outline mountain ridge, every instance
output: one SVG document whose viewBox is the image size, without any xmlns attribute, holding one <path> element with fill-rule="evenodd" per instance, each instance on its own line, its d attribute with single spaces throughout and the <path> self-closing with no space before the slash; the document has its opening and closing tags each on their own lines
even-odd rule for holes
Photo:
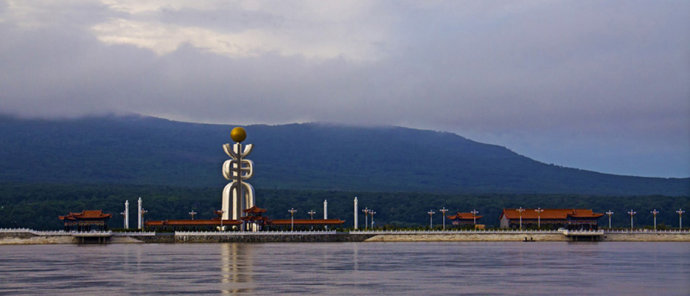
<svg viewBox="0 0 690 296">
<path fill-rule="evenodd" d="M 277 125 L 258 124 L 245 126 L 248 132 L 247 142 L 256 146 L 249 158 L 255 161 L 256 173 L 251 182 L 256 188 L 279 189 L 294 189 L 437 192 L 442 193 L 557 193 L 613 195 L 645 195 L 649 194 L 690 195 L 690 178 L 661 178 L 614 175 L 543 163 L 518 154 L 505 147 L 477 142 L 453 133 L 392 126 L 362 127 L 318 122 Z M 229 132 L 233 125 L 182 122 L 137 115 L 120 116 L 110 115 L 70 119 L 21 119 L 10 116 L 0 116 L 0 131 L 5 139 L 0 144 L 0 182 L 29 182 L 144 184 L 180 186 L 222 186 L 225 182 L 220 173 L 220 166 L 227 157 L 222 151 L 221 144 L 230 142 Z"/>
</svg>

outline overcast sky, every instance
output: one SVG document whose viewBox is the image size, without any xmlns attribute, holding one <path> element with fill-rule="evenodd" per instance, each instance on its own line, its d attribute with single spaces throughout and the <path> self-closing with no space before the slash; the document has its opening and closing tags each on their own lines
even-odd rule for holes
<svg viewBox="0 0 690 296">
<path fill-rule="evenodd" d="M 140 1 L 0 1 L 0 112 L 28 117 L 71 117 L 109 113 L 137 113 L 184 121 L 239 124 L 260 123 L 274 124 L 311 121 L 371 125 L 397 125 L 454 132 L 477 141 L 502 145 L 538 161 L 616 174 L 673 177 L 690 177 L 690 1 L 342 1 Z"/>
</svg>

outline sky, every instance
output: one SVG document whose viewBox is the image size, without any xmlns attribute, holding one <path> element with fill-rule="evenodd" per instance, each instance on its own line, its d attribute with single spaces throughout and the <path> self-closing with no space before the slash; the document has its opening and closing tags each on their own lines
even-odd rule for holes
<svg viewBox="0 0 690 296">
<path fill-rule="evenodd" d="M 32 118 L 70 118 L 90 115 L 134 113 L 190 122 L 245 124 L 280 124 L 298 122 L 323 122 L 370 126 L 392 125 L 453 132 L 476 141 L 500 145 L 541 162 L 622 175 L 674 177 L 690 177 L 690 1 L 319 1 L 222 1 L 174 0 L 146 1 L 0 0 L 0 113 Z"/>
</svg>

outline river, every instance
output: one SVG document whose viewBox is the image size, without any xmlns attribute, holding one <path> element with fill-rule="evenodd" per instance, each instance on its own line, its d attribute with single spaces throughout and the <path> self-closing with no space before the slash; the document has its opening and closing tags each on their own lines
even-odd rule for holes
<svg viewBox="0 0 690 296">
<path fill-rule="evenodd" d="M 611 295 L 690 295 L 690 243 L 622 243 L 610 242 L 588 243 L 542 242 L 538 243 L 520 242 L 418 243 L 305 243 L 151 244 L 71 245 L 24 245 L 0 246 L 0 294 L 24 295 L 129 295 L 175 294 L 248 295 L 306 294 L 325 295 Z"/>
</svg>

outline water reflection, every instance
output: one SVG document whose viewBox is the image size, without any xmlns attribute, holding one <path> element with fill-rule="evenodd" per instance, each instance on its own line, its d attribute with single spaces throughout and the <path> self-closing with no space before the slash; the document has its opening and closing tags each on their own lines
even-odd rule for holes
<svg viewBox="0 0 690 296">
<path fill-rule="evenodd" d="M 352 244 L 353 258 L 353 269 L 355 273 L 359 270 L 359 248 L 359 244 Z"/>
<path fill-rule="evenodd" d="M 220 244 L 221 280 L 221 290 L 223 295 L 239 295 L 243 293 L 251 293 L 254 287 L 253 274 L 253 266 L 254 262 L 251 244 L 227 243 Z"/>
<path fill-rule="evenodd" d="M 168 244 L 112 245 L 81 248 L 69 245 L 51 246 L 0 246 L 0 294 L 25 295 L 61 294 L 110 295 L 125 294 L 148 295 L 190 294 L 227 295 L 332 295 L 411 294 L 523 295 L 528 294 L 551 295 L 608 295 L 686 295 L 690 288 L 690 243 L 520 243 L 362 243 Z"/>
</svg>

